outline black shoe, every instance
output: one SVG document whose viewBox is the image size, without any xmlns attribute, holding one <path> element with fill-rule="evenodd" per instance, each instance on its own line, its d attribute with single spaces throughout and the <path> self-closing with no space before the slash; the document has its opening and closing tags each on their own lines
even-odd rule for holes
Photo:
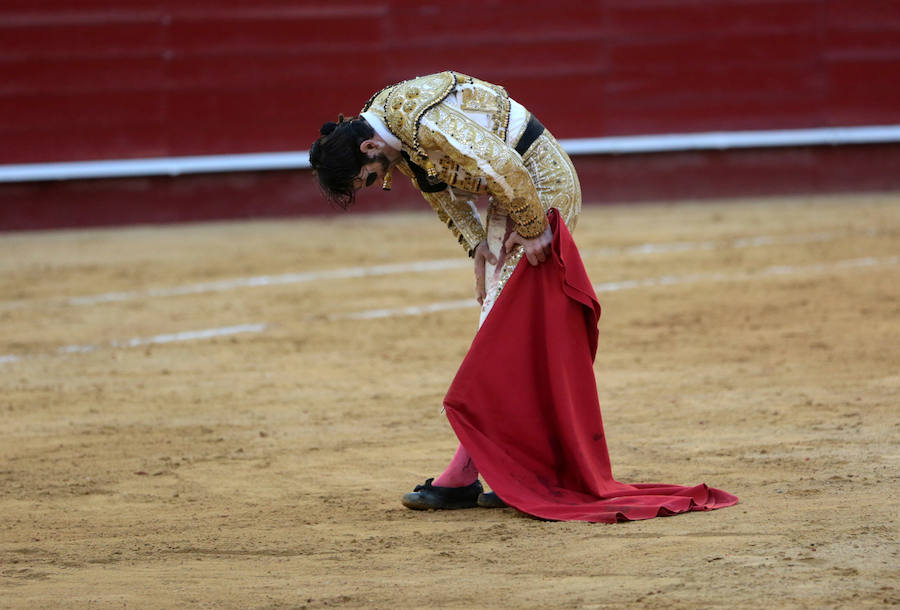
<svg viewBox="0 0 900 610">
<path fill-rule="evenodd" d="M 477 506 L 484 508 L 501 508 L 509 506 L 500 499 L 495 492 L 491 491 L 492 492 L 482 493 L 478 495 L 477 502 Z"/>
<path fill-rule="evenodd" d="M 402 499 L 403 506 L 414 510 L 445 509 L 455 509 L 474 508 L 478 506 L 478 499 L 483 490 L 482 484 L 477 480 L 471 485 L 464 487 L 444 487 L 432 485 L 433 478 L 429 478 L 423 485 L 416 486 L 413 492 L 405 494 Z"/>
</svg>

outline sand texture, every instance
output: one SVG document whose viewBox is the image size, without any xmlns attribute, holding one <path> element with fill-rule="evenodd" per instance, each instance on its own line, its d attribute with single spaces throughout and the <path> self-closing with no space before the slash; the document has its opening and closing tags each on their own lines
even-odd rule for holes
<svg viewBox="0 0 900 610">
<path fill-rule="evenodd" d="M 586 208 L 574 233 L 603 307 L 596 373 L 614 474 L 622 482 L 705 483 L 740 495 L 741 504 L 724 510 L 614 525 L 539 521 L 510 509 L 415 512 L 402 508 L 399 496 L 441 471 L 455 449 L 455 438 L 440 410 L 443 396 L 474 334 L 478 308 L 459 303 L 471 297 L 473 270 L 452 237 L 431 212 L 378 215 L 346 214 L 310 219 L 0 235 L 0 608 L 618 608 L 774 607 L 862 608 L 900 605 L 900 550 L 897 545 L 900 449 L 900 197 L 876 195 Z"/>
</svg>

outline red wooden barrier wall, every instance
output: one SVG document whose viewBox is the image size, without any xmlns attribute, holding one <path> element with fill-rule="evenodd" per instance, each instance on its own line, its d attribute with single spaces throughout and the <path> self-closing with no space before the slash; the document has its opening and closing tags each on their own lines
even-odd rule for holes
<svg viewBox="0 0 900 610">
<path fill-rule="evenodd" d="M 393 0 L 310 2 L 293 0 L 1 0 L 0 9 L 0 163 L 156 157 L 307 149 L 322 121 L 356 111 L 375 89 L 412 75 L 452 68 L 503 84 L 560 138 L 618 135 L 900 123 L 900 2 L 893 0 L 615 0 L 584 1 L 486 0 L 476 3 Z M 8 209 L 17 202 L 64 208 L 70 187 L 43 185 L 0 186 L 0 228 L 22 227 L 21 212 Z M 121 189 L 160 192 L 143 198 L 158 204 L 172 181 L 122 181 Z M 253 213 L 286 213 L 297 204 L 272 191 L 270 203 Z M 250 177 L 222 181 L 220 215 L 243 214 L 224 186 Z M 893 184 L 887 175 L 857 183 L 849 176 L 845 188 L 879 188 Z M 582 160 L 610 167 L 643 163 L 640 158 L 624 161 Z M 690 195 L 690 191 L 657 191 L 644 196 Z M 879 147 L 878 158 L 897 156 L 893 147 Z M 182 182 L 205 183 L 210 177 L 184 178 Z M 94 183 L 100 197 L 112 186 Z M 253 180 L 280 180 L 257 173 Z"/>
</svg>

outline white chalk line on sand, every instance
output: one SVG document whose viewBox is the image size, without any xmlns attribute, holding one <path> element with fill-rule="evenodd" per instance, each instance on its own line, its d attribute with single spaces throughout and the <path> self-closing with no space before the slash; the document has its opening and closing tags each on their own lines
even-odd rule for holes
<svg viewBox="0 0 900 610">
<path fill-rule="evenodd" d="M 861 269 L 900 264 L 900 256 L 878 258 L 867 257 L 824 263 L 797 266 L 779 265 L 753 271 L 726 273 L 721 272 L 699 273 L 678 276 L 672 275 L 641 279 L 599 283 L 593 286 L 598 293 L 606 293 L 632 289 L 706 282 L 742 281 L 787 275 L 825 273 L 850 269 Z M 148 337 L 109 342 L 104 345 L 71 345 L 58 348 L 55 353 L 59 355 L 97 351 L 100 347 L 121 348 L 205 339 L 242 333 L 263 332 L 268 328 L 268 324 L 260 323 L 159 335 Z M 366 320 L 423 315 L 436 312 L 477 307 L 473 298 L 452 301 L 436 302 L 420 306 L 411 306 L 396 308 L 377 309 L 330 315 L 328 320 Z M 26 356 L 0 355 L 0 364 L 18 362 Z"/>
<path fill-rule="evenodd" d="M 709 282 L 743 281 L 785 275 L 826 273 L 840 270 L 900 264 L 900 256 L 879 258 L 869 257 L 839 261 L 832 263 L 821 263 L 798 266 L 779 265 L 753 271 L 725 273 L 721 272 L 699 273 L 678 276 L 672 275 L 634 280 L 627 280 L 595 284 L 594 288 L 597 293 L 606 293 L 632 289 Z M 366 320 L 427 314 L 432 312 L 477 307 L 475 299 L 466 299 L 433 303 L 422 306 L 376 309 L 332 315 L 328 319 L 339 320 Z"/>
<path fill-rule="evenodd" d="M 24 359 L 43 356 L 88 353 L 96 351 L 102 348 L 128 348 L 159 344 L 165 344 L 201 340 L 246 333 L 256 333 L 263 332 L 268 328 L 268 324 L 258 323 L 207 329 L 187 331 L 121 340 L 113 340 L 103 344 L 86 344 L 62 346 L 50 354 L 41 354 L 25 356 L 7 355 L 0 355 L 0 364 L 20 361 Z"/>
<path fill-rule="evenodd" d="M 328 270 L 248 277 L 133 292 L 118 292 L 68 298 L 67 303 L 71 305 L 89 305 L 107 302 L 124 301 L 157 297 L 164 297 L 227 291 L 243 288 L 296 284 L 320 281 L 380 276 L 404 273 L 417 273 L 437 271 L 462 267 L 471 264 L 457 259 L 440 259 L 436 260 L 360 267 L 343 268 Z"/>
<path fill-rule="evenodd" d="M 369 266 L 363 266 L 273 275 L 255 276 L 136 291 L 127 291 L 51 299 L 52 303 L 74 306 L 81 306 L 146 299 L 231 291 L 244 288 L 299 284 L 312 282 L 382 276 L 410 273 L 424 273 L 444 270 L 469 268 L 472 262 L 465 258 L 453 258 Z M 771 245 L 811 243 L 829 241 L 838 237 L 835 233 L 819 232 L 815 233 L 778 236 L 753 236 L 721 242 L 711 241 L 693 241 L 638 244 L 634 246 L 585 249 L 580 253 L 585 258 L 642 255 L 722 249 L 738 249 Z M 34 305 L 34 301 L 14 301 L 0 304 L 0 309 L 15 309 Z M 870 229 L 865 232 L 868 236 L 875 234 L 875 230 Z"/>
</svg>

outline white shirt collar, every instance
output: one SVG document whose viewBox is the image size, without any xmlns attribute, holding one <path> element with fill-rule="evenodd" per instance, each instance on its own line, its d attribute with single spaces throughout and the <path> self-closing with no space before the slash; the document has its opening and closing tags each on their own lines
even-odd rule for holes
<svg viewBox="0 0 900 610">
<path fill-rule="evenodd" d="M 389 146 L 397 150 L 402 150 L 402 144 L 400 140 L 391 133 L 378 115 L 371 111 L 367 111 L 359 115 L 363 118 L 370 124 L 375 131 L 385 142 Z"/>
</svg>

